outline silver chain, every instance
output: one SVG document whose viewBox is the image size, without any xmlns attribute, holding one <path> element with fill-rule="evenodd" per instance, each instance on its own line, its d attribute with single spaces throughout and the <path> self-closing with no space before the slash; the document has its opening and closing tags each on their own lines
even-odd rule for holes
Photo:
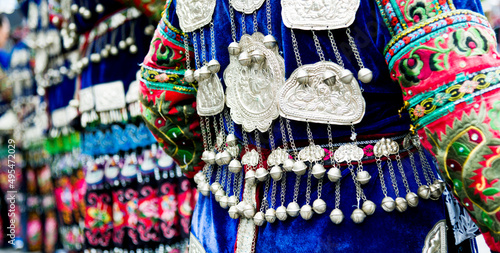
<svg viewBox="0 0 500 253">
<path fill-rule="evenodd" d="M 214 127 L 216 136 L 218 136 L 220 132 L 219 133 L 217 118 L 216 120 L 216 116 L 213 116 Z M 221 152 L 221 147 L 218 147 L 217 142 L 218 141 L 215 141 L 214 146 L 217 151 Z M 210 126 L 208 123 L 207 126 Z"/>
<path fill-rule="evenodd" d="M 207 131 L 207 134 L 208 138 L 207 137 L 208 143 L 207 143 L 209 150 L 213 150 L 214 147 L 212 141 L 212 135 L 210 129 L 210 122 L 209 117 L 205 117 L 205 123 Z"/>
<path fill-rule="evenodd" d="M 358 166 L 356 171 L 359 173 L 359 172 L 363 170 L 363 165 L 361 160 L 356 161 L 358 162 Z M 361 191 L 360 193 L 361 197 L 365 202 L 367 199 L 364 193 L 364 192 L 360 186 Z M 357 180 L 356 181 L 357 183 Z M 358 183 L 359 185 L 359 182 Z"/>
<path fill-rule="evenodd" d="M 191 68 L 191 62 L 190 58 L 189 49 L 188 35 L 186 32 L 183 37 L 184 49 L 186 51 L 184 51 L 186 62 L 186 69 L 190 70 Z"/>
<path fill-rule="evenodd" d="M 214 25 L 213 20 L 210 24 L 210 29 L 211 45 L 211 53 L 212 59 L 216 59 L 216 53 L 215 40 L 214 29 Z"/>
<path fill-rule="evenodd" d="M 331 154 L 330 155 L 330 161 L 333 167 L 337 167 L 336 161 L 334 159 L 333 145 L 333 141 L 331 129 L 331 124 L 328 123 L 327 127 L 328 141 L 328 146 Z"/>
<path fill-rule="evenodd" d="M 396 197 L 399 197 L 399 191 L 397 183 L 397 180 L 395 174 L 393 165 L 391 160 L 390 157 L 387 157 L 387 162 L 391 179 L 392 185 L 394 189 Z"/>
<path fill-rule="evenodd" d="M 311 131 L 309 122 L 306 122 L 306 128 L 309 144 L 310 145 L 314 145 L 314 141 L 313 136 Z"/>
<path fill-rule="evenodd" d="M 341 55 L 339 51 L 335 40 L 332 32 L 330 31 L 332 30 L 328 30 L 328 36 L 331 43 L 332 49 L 333 50 L 338 64 L 344 68 L 344 63 L 342 59 Z"/>
<path fill-rule="evenodd" d="M 384 196 L 387 197 L 387 188 L 385 184 L 384 175 L 382 168 L 381 162 L 382 163 L 381 159 L 378 157 L 376 157 L 376 163 L 378 168 L 379 176 L 381 184 L 381 186 Z"/>
<path fill-rule="evenodd" d="M 322 194 L 323 178 L 320 178 L 318 181 L 317 192 L 318 190 L 318 197 L 316 198 L 320 199 Z"/>
<path fill-rule="evenodd" d="M 199 54 L 198 49 L 197 37 L 196 32 L 193 32 L 193 45 L 195 56 L 196 68 L 200 68 L 201 64 L 200 66 L 200 58 Z"/>
<path fill-rule="evenodd" d="M 263 212 L 269 208 L 269 203 L 267 198 L 268 190 L 269 192 L 270 182 L 271 179 L 270 179 L 269 177 L 266 181 L 264 190 L 263 195 L 263 197 L 260 208 L 260 211 Z"/>
<path fill-rule="evenodd" d="M 226 184 L 227 173 L 228 175 L 229 173 L 227 169 L 223 169 L 222 167 L 222 180 L 221 184 L 222 190 Z"/>
<path fill-rule="evenodd" d="M 257 15 L 257 11 L 254 11 L 253 14 L 253 31 L 254 33 L 258 32 L 258 28 Z"/>
<path fill-rule="evenodd" d="M 250 151 L 248 145 L 248 140 L 247 133 L 243 130 L 242 129 L 243 144 L 244 142 L 245 153 L 248 153 Z"/>
<path fill-rule="evenodd" d="M 224 122 L 223 118 L 223 114 L 219 114 L 219 121 L 220 127 L 220 131 L 224 137 L 226 136 Z"/>
<path fill-rule="evenodd" d="M 224 109 L 224 112 L 225 116 L 229 131 L 229 133 L 234 134 L 234 124 L 231 118 L 229 113 L 229 109 Z"/>
<path fill-rule="evenodd" d="M 276 197 L 277 183 L 274 179 L 273 181 L 271 195 L 271 203 L 270 207 L 273 208 L 275 208 Z"/>
<path fill-rule="evenodd" d="M 312 169 L 309 169 L 307 179 L 306 196 L 306 205 L 308 205 L 310 204 L 311 188 L 311 183 Z"/>
<path fill-rule="evenodd" d="M 347 28 L 346 33 L 348 37 L 348 40 L 354 54 L 358 64 L 360 68 L 364 68 L 364 65 L 359 52 L 356 44 L 355 43 L 354 39 L 351 35 L 351 33 L 350 28 Z"/>
<path fill-rule="evenodd" d="M 360 185 L 356 178 L 354 170 L 354 166 L 352 165 L 351 161 L 347 161 L 348 169 L 349 169 L 354 183 L 356 188 L 356 195 L 357 203 L 357 207 L 358 209 L 360 205 L 361 195 L 362 190 Z"/>
<path fill-rule="evenodd" d="M 290 29 L 291 32 L 292 44 L 295 56 L 297 62 L 297 66 L 300 67 L 302 66 L 302 63 L 298 46 L 298 43 L 294 33 L 293 29 Z"/>
<path fill-rule="evenodd" d="M 424 154 L 421 148 L 419 147 L 417 147 L 419 154 L 420 161 L 422 165 L 423 169 L 424 176 L 426 180 L 427 184 L 427 185 L 431 185 L 433 181 L 430 181 L 428 173 L 429 169 L 427 169 L 428 164 Z M 433 175 L 432 172 L 431 175 Z"/>
<path fill-rule="evenodd" d="M 325 57 L 318 38 L 316 35 L 314 30 L 312 30 L 313 38 L 316 49 L 317 52 L 320 59 L 320 61 L 324 62 L 325 61 Z"/>
<path fill-rule="evenodd" d="M 229 196 L 230 189 L 231 175 L 232 174 L 234 173 L 229 173 L 229 171 L 227 171 L 226 174 L 227 178 L 226 185 L 226 195 Z M 234 177 L 233 180 L 233 187 L 235 187 L 234 182 Z M 233 188 L 233 196 L 234 194 L 235 188 L 234 190 Z"/>
<path fill-rule="evenodd" d="M 246 34 L 246 30 L 245 17 L 245 13 L 242 13 L 241 17 L 242 33 L 243 35 Z"/>
<path fill-rule="evenodd" d="M 422 184 L 420 180 L 418 172 L 415 161 L 414 157 L 414 153 L 409 150 L 408 151 L 410 159 L 410 161 L 412 168 L 414 174 L 415 180 L 418 186 L 420 187 Z"/>
<path fill-rule="evenodd" d="M 286 187 L 286 181 L 287 177 L 286 172 L 283 176 L 283 178 L 281 180 L 281 190 L 280 195 L 281 205 L 284 206 L 285 204 Z"/>
<path fill-rule="evenodd" d="M 271 35 L 272 35 L 272 26 L 271 13 L 271 9 L 270 0 L 266 0 L 266 12 L 267 26 L 268 34 Z"/>
<path fill-rule="evenodd" d="M 301 177 L 302 176 L 298 175 L 296 177 L 295 187 L 294 185 L 294 190 L 293 201 L 296 202 L 297 202 L 298 198 L 299 190 L 300 185 Z"/>
<path fill-rule="evenodd" d="M 221 172 L 222 168 L 221 170 L 222 167 L 221 166 L 217 166 L 216 178 L 215 180 L 216 182 L 220 182 Z"/>
<path fill-rule="evenodd" d="M 230 20 L 231 24 L 231 33 L 232 39 L 235 43 L 236 41 L 236 27 L 235 22 L 234 9 L 231 3 L 232 1 L 230 0 L 229 3 Z"/>
<path fill-rule="evenodd" d="M 286 125 L 288 133 L 291 146 L 295 157 L 298 159 L 298 154 L 297 150 L 293 137 L 293 135 L 289 120 L 290 119 L 286 119 Z"/>
<path fill-rule="evenodd" d="M 201 115 L 200 117 L 200 125 L 202 133 L 202 137 L 203 141 L 204 150 L 208 150 L 207 140 L 207 136 L 205 126 L 204 119 Z"/>
<path fill-rule="evenodd" d="M 259 157 L 259 164 L 262 168 L 263 167 L 263 163 L 262 154 L 261 148 L 260 135 L 257 129 L 254 131 L 256 146 Z"/>
<path fill-rule="evenodd" d="M 238 195 L 239 187 L 239 177 L 240 173 L 236 173 L 235 175 L 234 173 L 233 182 L 233 195 L 235 196 L 236 202 L 237 204 L 239 200 L 239 193 Z"/>
<path fill-rule="evenodd" d="M 427 159 L 426 160 L 425 155 L 422 148 L 420 146 L 419 148 L 419 152 L 421 156 L 423 167 L 428 170 L 428 174 L 429 173 L 431 177 L 433 182 L 437 179 L 436 178 L 433 171 L 430 166 Z"/>
<path fill-rule="evenodd" d="M 336 182 L 335 189 L 335 207 L 337 210 L 340 206 L 340 192 L 341 184 L 341 180 L 339 180 Z"/>
<path fill-rule="evenodd" d="M 269 140 L 271 148 L 271 150 L 275 150 L 275 142 L 273 132 L 273 127 L 271 126 L 268 131 L 269 135 Z"/>
<path fill-rule="evenodd" d="M 399 153 L 397 155 L 396 153 L 396 158 L 397 164 L 399 171 L 402 176 L 402 178 L 406 191 L 406 193 L 409 193 L 410 191 L 409 185 L 404 170 Z"/>
<path fill-rule="evenodd" d="M 203 64 L 206 64 L 207 60 L 206 55 L 206 45 L 204 33 L 204 29 L 202 27 L 200 30 L 200 39 L 202 54 L 202 58 Z"/>
<path fill-rule="evenodd" d="M 286 136 L 285 127 L 283 122 L 283 118 L 281 116 L 279 117 L 280 129 L 283 144 L 283 148 L 287 151 L 288 151 L 288 142 L 286 138 Z"/>
</svg>

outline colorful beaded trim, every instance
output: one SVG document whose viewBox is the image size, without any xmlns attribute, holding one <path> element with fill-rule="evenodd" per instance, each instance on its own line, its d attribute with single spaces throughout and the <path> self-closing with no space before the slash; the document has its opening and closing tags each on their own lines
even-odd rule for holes
<svg viewBox="0 0 500 253">
<path fill-rule="evenodd" d="M 196 94 L 197 91 L 195 87 L 190 87 L 178 85 L 168 82 L 162 83 L 160 84 L 153 82 L 148 81 L 142 78 L 139 80 L 145 84 L 146 84 L 147 88 L 150 89 L 158 90 L 173 91 L 185 94 L 189 94 L 191 95 Z M 167 75 L 167 78 L 174 78 L 176 77 L 171 77 Z"/>
</svg>

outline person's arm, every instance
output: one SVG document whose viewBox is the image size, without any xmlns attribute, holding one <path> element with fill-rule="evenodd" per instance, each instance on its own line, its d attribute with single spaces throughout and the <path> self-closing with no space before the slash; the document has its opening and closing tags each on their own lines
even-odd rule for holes
<svg viewBox="0 0 500 253">
<path fill-rule="evenodd" d="M 186 60 L 184 52 L 183 33 L 172 25 L 169 20 L 170 6 L 166 6 L 163 16 L 152 40 L 149 52 L 144 61 L 141 69 L 140 98 L 142 105 L 142 115 L 147 125 L 165 152 L 173 158 L 185 174 L 191 176 L 203 166 L 201 159 L 201 153 L 203 149 L 198 116 L 196 112 L 196 86 L 183 80 L 186 67 Z"/>
<path fill-rule="evenodd" d="M 469 212 L 480 228 L 489 246 L 496 251 L 500 251 L 500 94 L 500 56 L 496 50 L 497 44 L 494 33 L 485 17 L 476 12 L 481 12 L 480 0 L 465 1 L 461 0 L 377 0 L 378 6 L 393 37 L 385 50 L 385 55 L 393 80 L 399 83 L 402 89 L 406 107 L 425 146 L 436 156 L 442 175 L 454 194 Z"/>
</svg>

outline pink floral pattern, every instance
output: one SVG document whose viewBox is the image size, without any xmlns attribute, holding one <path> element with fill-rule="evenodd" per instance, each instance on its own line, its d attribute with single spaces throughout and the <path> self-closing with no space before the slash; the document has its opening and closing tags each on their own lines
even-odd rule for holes
<svg viewBox="0 0 500 253">
<path fill-rule="evenodd" d="M 476 88 L 479 84 L 477 81 L 474 81 L 468 80 L 464 82 L 459 89 L 459 92 L 463 93 L 467 93 L 469 94 L 473 93 Z"/>
</svg>

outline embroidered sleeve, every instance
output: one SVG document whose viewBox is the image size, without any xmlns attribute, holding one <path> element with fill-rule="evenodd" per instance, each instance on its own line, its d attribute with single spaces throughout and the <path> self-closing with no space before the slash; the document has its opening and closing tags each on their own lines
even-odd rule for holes
<svg viewBox="0 0 500 253">
<path fill-rule="evenodd" d="M 457 10 L 451 0 L 377 0 L 378 7 L 393 37 L 386 47 L 384 54 L 393 80 L 399 83 L 402 89 L 406 107 L 419 134 L 423 139 L 423 143 L 436 155 L 442 175 L 455 195 L 481 229 L 490 247 L 496 251 L 500 251 L 500 187 L 498 167 L 500 169 L 500 99 L 500 62 L 494 33 L 485 17 L 469 10 Z"/>
<path fill-rule="evenodd" d="M 142 115 L 148 127 L 166 153 L 172 156 L 186 175 L 194 175 L 194 172 L 200 170 L 202 165 L 201 154 L 203 150 L 199 124 L 199 118 L 196 112 L 196 87 L 184 80 L 184 74 L 186 67 L 185 51 L 183 41 L 184 34 L 169 23 L 168 15 L 169 1 L 155 32 L 148 54 L 145 58 L 141 68 L 140 89 L 140 98 L 142 105 Z"/>
</svg>

